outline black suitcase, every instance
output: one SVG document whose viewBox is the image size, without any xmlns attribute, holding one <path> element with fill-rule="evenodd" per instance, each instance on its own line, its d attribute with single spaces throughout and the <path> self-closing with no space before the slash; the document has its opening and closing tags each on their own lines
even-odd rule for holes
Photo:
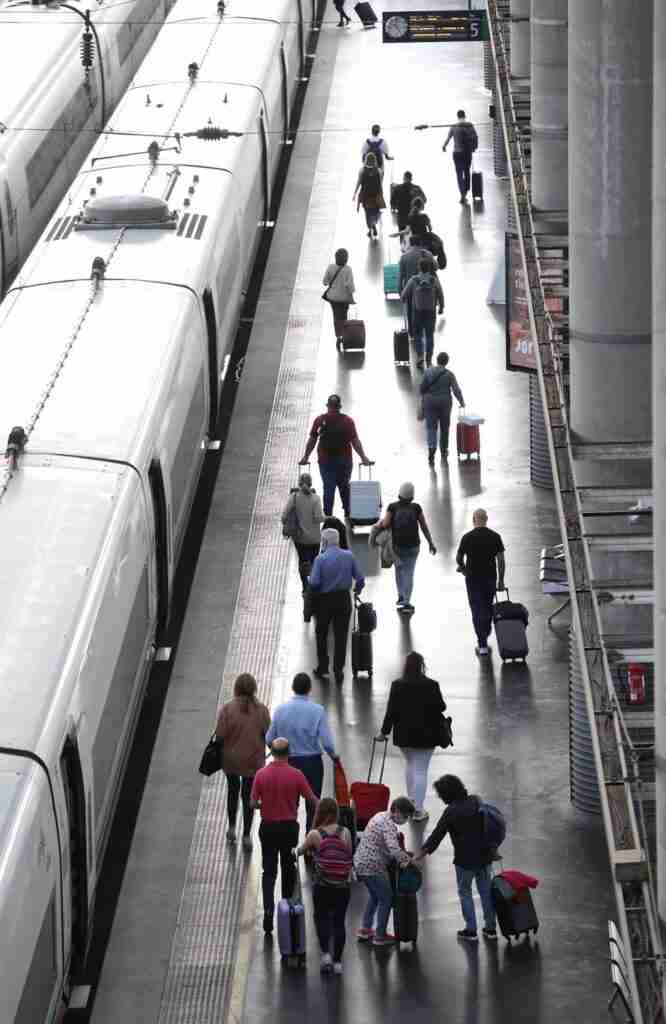
<svg viewBox="0 0 666 1024">
<path fill-rule="evenodd" d="M 483 177 L 482 172 L 474 171 L 471 176 L 471 183 L 472 199 L 475 201 L 483 201 Z"/>
<path fill-rule="evenodd" d="M 338 821 L 339 825 L 349 830 L 352 842 L 352 849 L 355 850 L 357 845 L 357 825 L 356 812 L 354 807 L 350 805 L 339 805 Z"/>
<path fill-rule="evenodd" d="M 497 597 L 493 606 L 492 619 L 500 656 L 503 661 L 510 660 L 520 660 L 525 661 L 529 650 L 526 633 L 526 628 L 529 617 L 528 612 L 524 605 L 509 600 L 509 594 L 507 589 L 507 600 L 500 602 Z"/>
<path fill-rule="evenodd" d="M 500 877 L 495 877 L 491 884 L 491 894 L 497 917 L 498 924 L 503 936 L 510 942 L 512 936 L 517 938 L 522 934 L 537 933 L 539 925 L 538 918 L 529 889 L 525 888 L 516 893 L 509 884 Z"/>
<path fill-rule="evenodd" d="M 377 628 L 377 615 L 372 602 L 365 602 L 357 601 L 357 613 L 358 631 L 361 633 L 371 633 Z"/>
<path fill-rule="evenodd" d="M 357 629 L 353 629 L 352 636 L 351 654 L 352 660 L 352 673 L 355 680 L 359 673 L 367 673 L 369 679 L 371 679 L 373 674 L 373 654 L 372 637 L 371 633 L 362 633 Z"/>
<path fill-rule="evenodd" d="M 394 362 L 399 365 L 408 365 L 410 360 L 409 335 L 407 329 L 403 329 L 394 332 L 393 338 L 394 358 Z"/>
<path fill-rule="evenodd" d="M 370 3 L 368 2 L 360 2 L 355 4 L 354 9 L 365 28 L 366 27 L 374 27 L 378 19 Z"/>
<path fill-rule="evenodd" d="M 395 894 L 395 901 L 393 911 L 393 917 L 395 936 L 399 942 L 410 942 L 416 947 L 418 935 L 418 906 L 416 893 L 403 893 L 398 890 Z"/>
</svg>

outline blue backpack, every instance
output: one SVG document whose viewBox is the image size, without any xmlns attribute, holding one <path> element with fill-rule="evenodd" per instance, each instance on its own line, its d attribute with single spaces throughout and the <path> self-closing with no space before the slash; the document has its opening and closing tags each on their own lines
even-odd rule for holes
<svg viewBox="0 0 666 1024">
<path fill-rule="evenodd" d="M 495 806 L 486 802 L 480 802 L 479 809 L 483 816 L 483 833 L 484 843 L 490 848 L 498 848 L 502 843 L 506 836 L 506 821 L 504 816 L 500 810 Z"/>
</svg>

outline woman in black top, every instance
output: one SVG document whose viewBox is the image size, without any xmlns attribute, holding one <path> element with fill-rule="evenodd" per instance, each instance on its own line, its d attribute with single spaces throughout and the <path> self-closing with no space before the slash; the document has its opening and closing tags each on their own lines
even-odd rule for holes
<svg viewBox="0 0 666 1024">
<path fill-rule="evenodd" d="M 438 683 L 426 676 L 424 658 L 414 651 L 407 655 L 402 677 L 392 683 L 387 707 L 381 730 L 382 735 L 387 736 L 393 729 L 393 743 L 400 748 L 406 762 L 406 789 L 409 797 L 417 808 L 412 820 L 423 821 L 429 817 L 423 806 L 426 793 L 428 767 L 434 748 L 438 744 L 441 715 L 447 709 Z"/>
<path fill-rule="evenodd" d="M 415 609 L 411 602 L 415 567 L 420 548 L 420 530 L 425 537 L 432 555 L 437 553 L 421 506 L 414 502 L 414 485 L 410 482 L 404 482 L 399 489 L 399 500 L 389 504 L 384 515 L 377 525 L 378 529 L 391 529 L 396 582 L 398 592 L 397 609 L 400 613 L 413 614 Z"/>
</svg>

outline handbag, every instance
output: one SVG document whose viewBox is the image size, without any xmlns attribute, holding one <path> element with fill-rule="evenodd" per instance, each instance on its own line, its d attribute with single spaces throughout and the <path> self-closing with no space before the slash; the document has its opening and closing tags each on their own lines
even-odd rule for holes
<svg viewBox="0 0 666 1024">
<path fill-rule="evenodd" d="M 301 534 L 301 529 L 295 503 L 295 495 L 296 491 L 292 491 L 292 500 L 286 511 L 282 528 L 282 536 L 288 539 L 295 539 Z"/>
<path fill-rule="evenodd" d="M 331 301 L 328 297 L 328 293 L 332 285 L 343 268 L 341 265 L 336 271 L 328 285 L 322 295 L 322 299 L 329 302 Z"/>
<path fill-rule="evenodd" d="M 217 738 L 214 733 L 206 746 L 202 755 L 199 767 L 199 772 L 207 778 L 223 768 L 223 757 L 224 745 L 222 740 Z"/>
<path fill-rule="evenodd" d="M 452 722 L 452 717 L 441 714 L 440 718 L 437 724 L 437 729 L 436 733 L 437 741 L 437 745 L 445 749 L 453 745 Z"/>
</svg>

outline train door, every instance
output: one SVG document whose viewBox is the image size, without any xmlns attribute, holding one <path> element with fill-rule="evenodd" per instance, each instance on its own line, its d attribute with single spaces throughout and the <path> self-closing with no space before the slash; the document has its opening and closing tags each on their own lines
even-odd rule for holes
<svg viewBox="0 0 666 1024">
<path fill-rule="evenodd" d="M 263 216 L 264 224 L 267 225 L 270 219 L 270 180 L 268 150 L 268 138 L 265 119 L 265 115 L 263 107 L 260 114 L 260 122 L 259 126 L 260 130 L 261 157 L 262 169 L 262 180 L 264 200 L 264 214 Z"/>
<path fill-rule="evenodd" d="M 212 293 L 210 289 L 205 289 L 202 297 L 207 334 L 209 383 L 209 402 L 210 400 L 208 434 L 209 438 L 214 437 L 217 420 L 219 404 L 219 376 L 218 339 L 216 319 Z"/>
<path fill-rule="evenodd" d="M 86 810 L 82 771 L 77 744 L 68 738 L 63 748 L 60 759 L 60 769 L 65 798 L 69 838 L 68 842 L 71 916 L 71 973 L 74 977 L 82 969 L 86 954 L 88 933 L 88 886 L 86 833 Z"/>
<path fill-rule="evenodd" d="M 169 559 L 167 513 L 167 507 L 162 468 L 158 459 L 152 459 L 149 469 L 149 481 L 151 492 L 155 530 L 155 561 L 157 600 L 157 633 L 158 639 L 163 635 L 168 621 L 169 607 Z"/>
</svg>

